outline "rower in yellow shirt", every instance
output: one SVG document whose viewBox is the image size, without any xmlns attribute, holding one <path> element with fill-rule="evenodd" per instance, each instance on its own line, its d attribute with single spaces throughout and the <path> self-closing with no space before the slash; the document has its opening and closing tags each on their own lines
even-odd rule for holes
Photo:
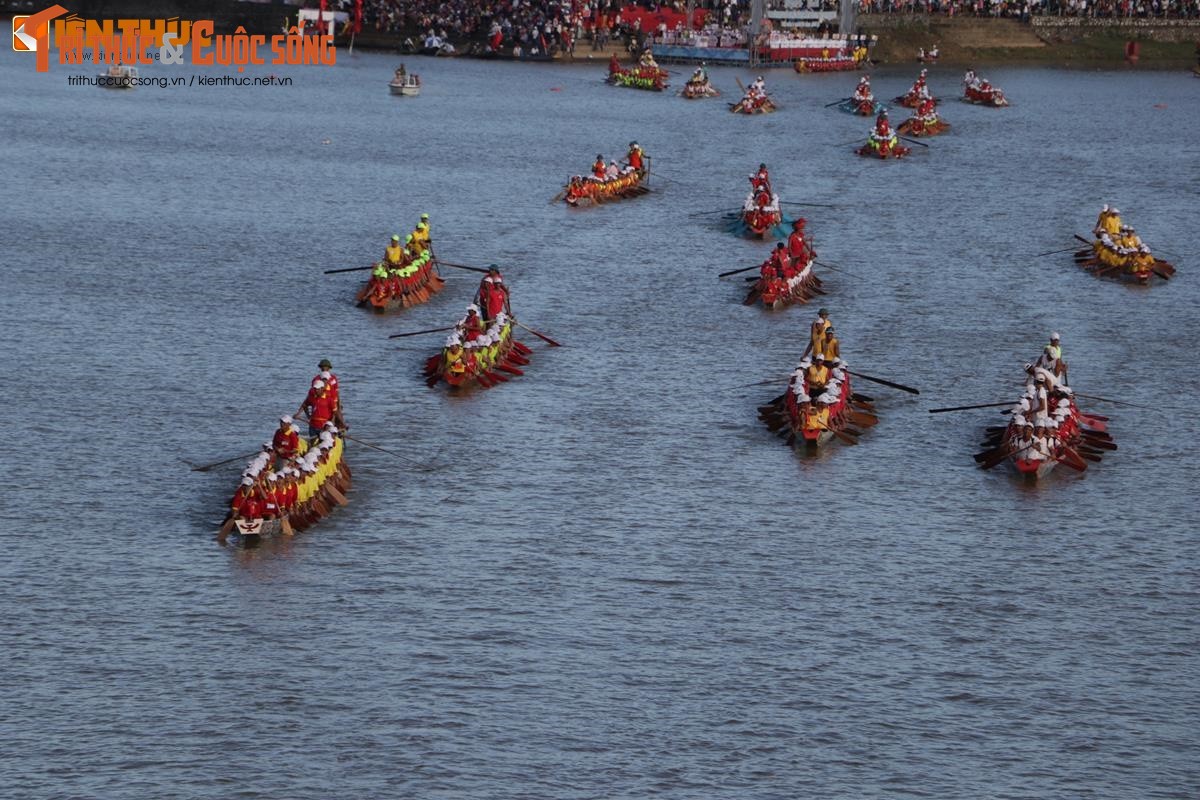
<svg viewBox="0 0 1200 800">
<path fill-rule="evenodd" d="M 399 235 L 392 235 L 390 244 L 385 251 L 385 259 L 391 268 L 398 268 L 401 264 L 404 258 L 404 249 L 401 245 Z"/>
<path fill-rule="evenodd" d="M 429 214 L 423 213 L 420 218 L 420 220 L 413 233 L 413 240 L 422 250 L 428 247 L 430 240 Z"/>
</svg>

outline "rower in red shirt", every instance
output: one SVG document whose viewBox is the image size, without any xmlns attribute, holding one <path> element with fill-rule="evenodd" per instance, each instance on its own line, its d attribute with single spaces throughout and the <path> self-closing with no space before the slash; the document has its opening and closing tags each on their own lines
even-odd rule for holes
<svg viewBox="0 0 1200 800">
<path fill-rule="evenodd" d="M 776 246 L 771 253 L 770 260 L 774 266 L 779 276 L 785 278 L 789 277 L 790 265 L 788 255 L 785 249 L 784 243 L 780 242 Z"/>
<path fill-rule="evenodd" d="M 289 415 L 285 415 L 280 418 L 280 425 L 272 438 L 272 447 L 277 458 L 287 461 L 299 453 L 299 437 L 298 430 L 293 424 L 293 418 Z"/>
<path fill-rule="evenodd" d="M 768 171 L 765 163 L 760 163 L 758 170 L 755 174 L 750 176 L 750 182 L 756 191 L 761 190 L 765 191 L 770 195 L 770 183 Z"/>
<path fill-rule="evenodd" d="M 478 298 L 478 302 L 483 311 L 485 320 L 489 322 L 495 320 L 498 314 L 508 309 L 508 298 L 507 289 L 499 279 L 497 270 L 497 276 L 488 275 L 481 283 Z"/>
<path fill-rule="evenodd" d="M 601 181 L 605 179 L 607 169 L 607 165 L 602 154 L 598 154 L 592 168 L 592 173 L 594 177 Z"/>
<path fill-rule="evenodd" d="M 788 254 L 794 263 L 806 265 L 816 255 L 805 238 L 804 229 L 806 222 L 805 218 L 798 218 L 793 224 L 793 231 L 788 238 Z"/>
<path fill-rule="evenodd" d="M 883 110 L 877 117 L 875 131 L 877 136 L 890 139 L 892 134 L 888 117 L 887 111 Z"/>
<path fill-rule="evenodd" d="M 629 166 L 636 170 L 640 171 L 643 167 L 643 151 L 635 140 L 634 141 L 629 144 L 629 152 L 627 158 Z"/>
<path fill-rule="evenodd" d="M 326 423 L 334 419 L 337 410 L 333 396 L 326 383 L 319 379 L 313 382 L 312 388 L 296 416 L 307 414 L 310 438 L 318 436 Z"/>
<path fill-rule="evenodd" d="M 471 342 L 477 339 L 485 330 L 484 325 L 478 314 L 479 310 L 478 306 L 473 304 L 468 306 L 466 316 L 459 322 L 459 327 L 462 332 L 461 335 L 464 342 Z"/>
</svg>

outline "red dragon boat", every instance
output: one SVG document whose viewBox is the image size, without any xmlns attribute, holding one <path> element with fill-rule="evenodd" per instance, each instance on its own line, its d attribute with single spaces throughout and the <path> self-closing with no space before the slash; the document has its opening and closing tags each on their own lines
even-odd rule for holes
<svg viewBox="0 0 1200 800">
<path fill-rule="evenodd" d="M 774 229 L 783 224 L 784 220 L 782 213 L 778 208 L 767 207 L 749 209 L 743 208 L 740 218 L 740 222 L 746 233 L 755 238 L 764 239 L 775 235 Z"/>
<path fill-rule="evenodd" d="M 378 314 L 425 303 L 435 294 L 442 290 L 445 282 L 436 272 L 434 260 L 430 256 L 423 263 L 410 265 L 398 270 L 388 270 L 385 262 L 380 262 L 372 275 L 356 295 L 356 302 L 359 307 L 369 307 Z"/>
<path fill-rule="evenodd" d="M 831 381 L 817 398 L 811 397 L 806 372 L 807 362 L 803 362 L 791 375 L 786 392 L 758 409 L 759 417 L 767 426 L 770 431 L 784 438 L 789 446 L 814 452 L 835 437 L 849 444 L 857 444 L 857 438 L 863 432 L 853 427 L 866 428 L 874 426 L 879 421 L 873 412 L 873 403 L 869 398 L 855 394 L 850 386 L 850 375 L 839 358 L 831 372 Z"/>
<path fill-rule="evenodd" d="M 643 62 L 627 69 L 621 67 L 615 56 L 610 59 L 607 82 L 612 85 L 651 91 L 664 91 L 668 86 L 669 73 L 650 60 L 643 56 Z"/>
<path fill-rule="evenodd" d="M 893 102 L 907 108 L 919 108 L 922 103 L 927 100 L 931 100 L 935 105 L 939 103 L 938 99 L 932 96 L 929 92 L 925 82 L 927 71 L 922 69 L 918 78 L 910 89 L 904 94 L 896 97 Z"/>
<path fill-rule="evenodd" d="M 218 533 L 221 542 L 231 533 L 245 546 L 253 546 L 267 538 L 281 534 L 288 536 L 308 528 L 330 514 L 335 507 L 348 504 L 346 496 L 351 487 L 351 474 L 344 458 L 344 439 L 340 433 L 330 432 L 313 440 L 304 454 L 295 456 L 293 460 L 277 463 L 275 452 L 265 447 L 264 454 L 268 463 L 253 463 L 243 475 L 242 485 L 231 502 L 231 511 Z"/>
<path fill-rule="evenodd" d="M 451 389 L 464 390 L 477 385 L 488 389 L 511 378 L 525 374 L 521 368 L 529 364 L 530 348 L 515 339 L 513 331 L 515 321 L 502 312 L 481 336 L 471 341 L 465 341 L 461 331 L 456 331 L 447 341 L 442 352 L 427 359 L 424 372 L 427 385 L 431 387 L 444 381 Z"/>
<path fill-rule="evenodd" d="M 923 115 L 916 114 L 901 122 L 897 127 L 898 133 L 914 137 L 933 136 L 944 132 L 950 129 L 950 125 L 940 118 L 935 110 L 929 114 Z"/>
<path fill-rule="evenodd" d="M 966 82 L 963 99 L 969 103 L 994 107 L 1004 107 L 1010 105 L 1003 92 L 999 89 L 992 86 L 986 79 L 974 84 Z"/>
<path fill-rule="evenodd" d="M 822 288 L 822 282 L 812 271 L 811 260 L 800 272 L 790 277 L 782 277 L 777 274 L 770 275 L 764 274 L 752 279 L 755 283 L 749 291 L 742 305 L 753 305 L 760 301 L 765 308 L 777 310 L 793 304 L 805 304 L 817 296 L 826 294 Z"/>
<path fill-rule="evenodd" d="M 877 158 L 884 160 L 891 158 L 899 159 L 905 157 L 911 153 L 911 148 L 899 144 L 896 136 L 888 141 L 878 142 L 871 140 L 861 147 L 856 149 L 855 153 L 861 156 L 871 158 Z"/>
<path fill-rule="evenodd" d="M 736 103 L 729 103 L 730 111 L 734 113 L 747 114 L 757 114 L 772 113 L 778 109 L 769 97 L 765 96 L 761 98 L 753 99 L 744 98 Z"/>
<path fill-rule="evenodd" d="M 1055 408 L 1054 416 L 1033 423 L 1024 417 L 1020 406 L 1015 407 L 1009 423 L 1001 429 L 990 431 L 993 435 L 984 445 L 995 448 L 975 457 L 985 469 L 995 465 L 1000 459 L 1009 461 L 1018 475 L 1030 483 L 1042 479 L 1058 465 L 1063 464 L 1081 472 L 1087 469 L 1085 458 L 1096 462 L 1101 461 L 1101 451 L 1118 449 L 1106 429 L 1106 418 L 1082 412 L 1071 397 L 1053 401 Z M 1042 436 L 1035 433 L 1039 428 L 1043 431 Z"/>
<path fill-rule="evenodd" d="M 564 190 L 564 202 L 573 207 L 580 207 L 640 196 L 649 193 L 650 189 L 646 185 L 649 175 L 649 165 L 640 170 L 631 170 L 613 179 L 601 181 L 591 177 L 573 176 Z"/>
</svg>

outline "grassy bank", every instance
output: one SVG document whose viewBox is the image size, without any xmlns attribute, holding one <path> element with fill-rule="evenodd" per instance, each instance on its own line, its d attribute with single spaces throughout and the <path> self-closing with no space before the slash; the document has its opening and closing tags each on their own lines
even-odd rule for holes
<svg viewBox="0 0 1200 800">
<path fill-rule="evenodd" d="M 1038 65 L 1072 68 L 1131 68 L 1125 58 L 1125 46 L 1131 35 L 1124 32 L 1091 32 L 1049 42 L 1041 40 L 1029 27 L 1011 20 L 936 19 L 924 24 L 915 23 L 883 28 L 871 28 L 871 17 L 861 17 L 858 22 L 865 31 L 879 34 L 880 40 L 873 52 L 873 58 L 882 63 L 915 63 L 918 48 L 939 44 L 942 63 L 964 66 L 981 64 L 998 65 Z M 1162 42 L 1140 38 L 1140 52 L 1136 69 L 1189 69 L 1195 65 L 1195 44 L 1191 42 Z"/>
</svg>

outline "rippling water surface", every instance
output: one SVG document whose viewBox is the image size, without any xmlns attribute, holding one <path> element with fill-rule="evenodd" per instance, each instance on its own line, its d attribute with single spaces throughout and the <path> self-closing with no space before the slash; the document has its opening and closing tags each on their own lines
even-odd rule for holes
<svg viewBox="0 0 1200 800">
<path fill-rule="evenodd" d="M 1181 798 L 1198 796 L 1196 410 L 1198 152 L 1193 145 L 1200 82 L 1186 75 L 993 69 L 1014 104 L 1004 111 L 945 103 L 953 131 L 901 163 L 862 161 L 849 152 L 871 123 L 821 106 L 849 93 L 854 76 L 767 75 L 782 111 L 764 118 L 733 117 L 722 104 L 604 87 L 603 68 L 409 59 L 426 83 L 419 100 L 387 96 L 394 56 L 342 53 L 336 68 L 296 70 L 292 88 L 106 91 L 67 84 L 2 51 L 0 117 L 7 161 L 0 331 L 10 356 L 3 526 L 0 794 L 16 798 L 644 798 Z M 813 308 L 771 314 L 739 304 L 744 283 L 714 275 L 762 259 L 768 246 L 733 238 L 693 213 L 736 206 L 758 162 L 767 161 L 783 199 L 838 205 L 804 209 L 822 257 L 851 272 L 823 274 L 844 354 L 859 370 L 922 388 L 919 398 L 871 385 L 882 421 L 858 445 L 798 458 L 760 425 L 754 411 L 781 387 L 731 388 L 781 375 L 795 364 Z M 468 301 L 477 276 L 456 272 L 433 302 L 390 318 L 369 317 L 350 303 L 360 275 L 323 276 L 322 269 L 364 264 L 427 210 L 444 259 L 504 266 L 521 319 L 569 345 L 553 351 L 538 342 L 525 378 L 462 398 L 424 388 L 417 372 L 438 339 L 386 340 L 387 333 L 448 325 Z M 192 473 L 187 466 L 252 450 L 297 403 L 322 356 L 334 360 L 356 436 L 439 467 L 427 473 L 352 443 L 353 503 L 295 540 L 246 552 L 212 541 L 239 468 Z M 1080 476 L 1061 469 L 1035 488 L 970 460 L 994 410 L 930 416 L 928 407 L 1009 400 L 1019 368 L 1058 329 L 1079 391 L 1170 408 L 1152 411 L 1098 404 L 1121 448 Z M 1150 244 L 1179 255 L 1177 280 L 1145 290 L 1096 279 L 1046 251 L 1069 247 L 1104 202 L 1115 202 Z M 663 175 L 652 196 L 585 212 L 547 203 L 568 175 L 638 139 Z M 875 74 L 879 97 L 901 93 L 916 68 Z M 717 69 L 713 79 L 729 97 L 750 74 Z M 958 73 L 933 70 L 932 89 L 954 98 Z"/>
</svg>

